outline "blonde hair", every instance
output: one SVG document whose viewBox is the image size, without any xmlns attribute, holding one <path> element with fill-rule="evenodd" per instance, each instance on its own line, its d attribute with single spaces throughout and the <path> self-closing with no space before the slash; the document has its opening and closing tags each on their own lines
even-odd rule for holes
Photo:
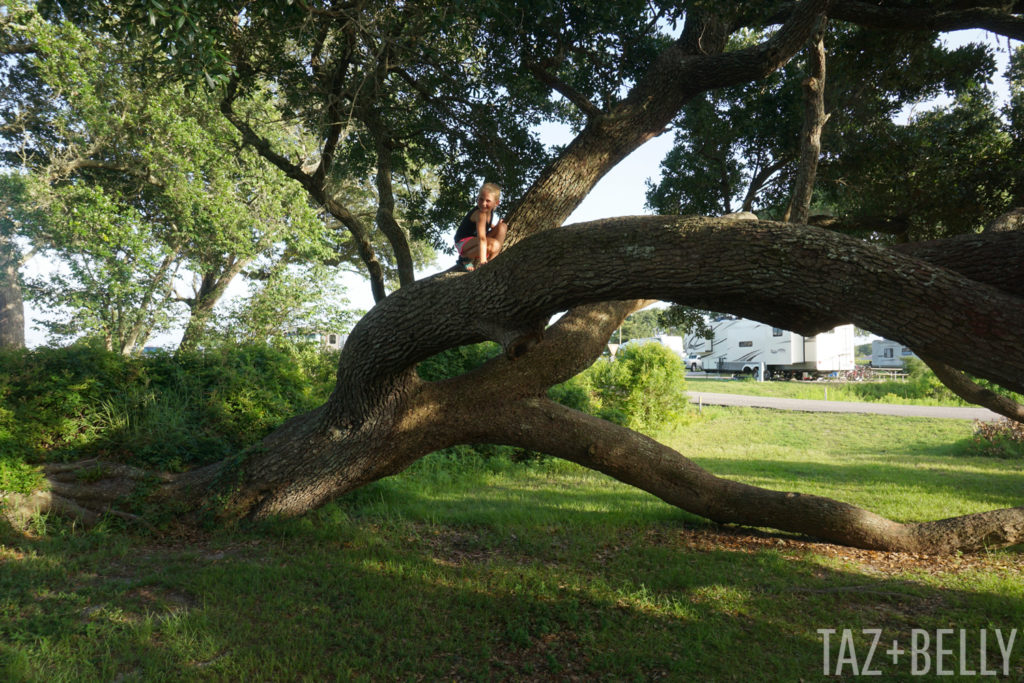
<svg viewBox="0 0 1024 683">
<path fill-rule="evenodd" d="M 493 194 L 496 199 L 500 201 L 501 197 L 501 187 L 495 183 L 491 182 L 487 182 L 482 185 L 479 193 L 484 193 Z"/>
</svg>

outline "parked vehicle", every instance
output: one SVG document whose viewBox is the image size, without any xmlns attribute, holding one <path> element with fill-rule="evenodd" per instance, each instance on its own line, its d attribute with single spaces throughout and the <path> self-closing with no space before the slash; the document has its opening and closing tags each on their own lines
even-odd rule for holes
<svg viewBox="0 0 1024 683">
<path fill-rule="evenodd" d="M 874 368 L 894 368 L 901 369 L 904 367 L 906 358 L 915 356 L 909 348 L 898 342 L 885 339 L 877 339 L 872 341 L 872 351 L 870 365 Z"/>
<path fill-rule="evenodd" d="M 712 337 L 689 336 L 683 341 L 688 359 L 692 354 L 700 358 L 703 370 L 710 371 L 748 373 L 760 379 L 777 378 L 812 378 L 835 373 L 849 372 L 855 368 L 854 325 L 843 325 L 813 336 L 805 336 L 751 320 L 727 317 L 711 321 Z"/>
<path fill-rule="evenodd" d="M 693 353 L 687 355 L 684 359 L 685 366 L 691 371 L 694 372 L 700 371 L 704 369 L 703 364 L 703 359 L 700 355 Z"/>
</svg>

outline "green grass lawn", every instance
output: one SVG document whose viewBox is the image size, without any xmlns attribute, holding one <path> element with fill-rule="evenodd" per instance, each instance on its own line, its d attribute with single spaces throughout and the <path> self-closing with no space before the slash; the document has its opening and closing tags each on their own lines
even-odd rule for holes
<svg viewBox="0 0 1024 683">
<path fill-rule="evenodd" d="M 834 674 L 843 629 L 850 629 L 860 666 L 873 638 L 861 629 L 881 629 L 883 642 L 871 665 L 884 681 L 910 678 L 909 658 L 896 665 L 880 652 L 896 639 L 909 648 L 913 629 L 964 628 L 970 643 L 963 663 L 956 643 L 944 666 L 979 669 L 978 633 L 988 628 L 987 667 L 1003 669 L 993 629 L 1024 629 L 1024 561 L 1014 549 L 940 559 L 842 549 L 787 535 L 717 527 L 601 475 L 553 459 L 514 464 L 502 459 L 460 461 L 436 453 L 398 476 L 374 484 L 301 519 L 277 521 L 246 528 L 154 537 L 105 526 L 87 533 L 55 520 L 38 520 L 32 535 L 0 530 L 0 681 L 300 680 L 725 680 L 806 681 L 823 679 L 823 629 L 836 629 L 828 656 Z M 962 456 L 972 426 L 968 422 L 705 407 L 663 438 L 719 475 L 770 487 L 838 497 L 900 520 L 929 519 L 1023 503 L 1024 463 Z M 1016 634 L 1007 679 L 1024 678 L 1024 633 Z M 848 658 L 839 673 L 854 678 Z"/>
<path fill-rule="evenodd" d="M 709 377 L 687 375 L 687 390 L 785 398 L 863 402 L 879 402 L 918 405 L 970 406 L 955 396 L 944 399 L 915 397 L 913 390 L 906 382 L 896 381 L 875 382 L 777 381 L 760 382 L 747 379 L 728 379 L 715 376 Z"/>
</svg>

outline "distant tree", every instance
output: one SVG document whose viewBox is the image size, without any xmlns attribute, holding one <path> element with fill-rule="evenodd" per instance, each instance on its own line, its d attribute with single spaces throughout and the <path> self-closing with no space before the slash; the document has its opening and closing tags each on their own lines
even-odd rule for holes
<svg viewBox="0 0 1024 683">
<path fill-rule="evenodd" d="M 822 134 L 822 153 L 814 188 L 817 211 L 842 216 L 847 226 L 863 224 L 860 233 L 885 231 L 919 239 L 974 230 L 1006 207 L 1009 176 L 996 170 L 997 158 L 1009 151 L 1009 138 L 1002 130 L 990 95 L 978 85 L 989 81 L 995 65 L 989 49 L 979 44 L 946 49 L 931 32 L 890 33 L 832 21 L 823 36 L 828 45 L 828 74 L 823 96 L 828 119 Z M 648 205 L 662 213 L 718 215 L 736 211 L 752 211 L 763 217 L 784 217 L 800 155 L 800 130 L 804 119 L 801 84 L 807 81 L 809 50 L 763 81 L 708 92 L 684 106 L 677 120 L 676 144 L 662 163 L 662 180 L 648 187 Z M 904 109 L 942 93 L 955 98 L 953 104 L 897 123 L 892 120 Z M 740 33 L 733 39 L 737 48 L 760 38 L 757 33 Z"/>
<path fill-rule="evenodd" d="M 645 309 L 632 314 L 626 317 L 621 326 L 622 334 L 622 341 L 637 338 L 646 338 L 653 337 L 662 333 L 658 311 L 650 309 Z"/>
<path fill-rule="evenodd" d="M 298 331 L 341 334 L 349 331 L 361 312 L 351 310 L 344 289 L 331 271 L 323 266 L 308 267 L 279 264 L 265 279 L 249 280 L 249 296 L 237 298 L 218 322 L 217 329 L 222 336 L 244 342 L 252 342 L 284 337 Z"/>
<path fill-rule="evenodd" d="M 28 190 L 7 199 L 20 202 L 19 212 L 35 219 L 19 221 L 18 232 L 63 266 L 50 277 L 35 280 L 32 292 L 50 310 L 64 310 L 66 314 L 46 324 L 57 339 L 95 331 L 113 347 L 127 354 L 143 343 L 152 331 L 166 326 L 182 303 L 187 309 L 182 348 L 195 348 L 209 331 L 213 310 L 232 281 L 258 261 L 299 259 L 338 263 L 346 256 L 332 241 L 317 208 L 282 173 L 253 152 L 240 147 L 239 136 L 206 94 L 146 77 L 138 67 L 141 57 L 107 37 L 60 21 L 48 22 L 26 5 L 12 37 L 33 48 L 2 66 L 11 88 L 0 99 L 7 112 L 16 112 L 2 130 L 4 158 L 20 167 Z M 302 145 L 301 138 L 280 127 L 274 131 L 281 144 Z M 265 106 L 261 101 L 237 104 L 253 113 Z"/>
</svg>

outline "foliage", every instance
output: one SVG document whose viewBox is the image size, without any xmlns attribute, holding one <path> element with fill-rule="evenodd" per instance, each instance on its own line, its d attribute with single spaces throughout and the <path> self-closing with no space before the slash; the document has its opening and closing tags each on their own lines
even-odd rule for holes
<svg viewBox="0 0 1024 683">
<path fill-rule="evenodd" d="M 894 34 L 831 23 L 826 37 L 827 69 L 825 104 L 829 117 L 823 135 L 814 206 L 820 212 L 901 226 L 904 239 L 925 239 L 975 230 L 1006 207 L 1017 174 L 1005 171 L 1006 163 L 1015 168 L 1009 133 L 1000 121 L 991 95 L 983 86 L 993 77 L 994 61 L 988 49 L 978 44 L 947 48 L 932 33 Z M 803 102 L 801 83 L 806 76 L 806 57 L 799 57 L 767 79 L 707 93 L 686 105 L 679 115 L 675 145 L 662 163 L 662 180 L 648 187 L 648 205 L 661 213 L 717 215 L 742 210 L 754 211 L 764 218 L 784 217 L 797 161 Z M 945 93 L 953 103 L 896 123 L 902 110 Z M 732 40 L 737 48 L 749 44 L 761 35 L 747 32 Z"/>
<path fill-rule="evenodd" d="M 665 427 L 680 414 L 687 404 L 684 366 L 676 354 L 659 343 L 626 346 L 613 361 L 600 360 L 583 372 L 567 381 L 552 387 L 548 392 L 549 398 L 569 407 L 639 430 L 652 431 Z M 447 350 L 420 363 L 417 370 L 421 378 L 428 381 L 436 381 L 460 375 L 475 369 L 501 351 L 496 344 L 490 342 Z"/>
<path fill-rule="evenodd" d="M 681 359 L 664 345 L 656 343 L 627 346 L 618 353 L 614 361 L 599 360 L 584 373 L 583 382 L 591 396 L 591 410 L 600 417 L 637 430 L 649 432 L 663 428 L 678 417 L 687 404 L 685 369 Z"/>
<path fill-rule="evenodd" d="M 0 99 L 0 106 L 11 113 L 10 123 L 0 129 L 5 158 L 23 176 L 27 191 L 5 193 L 5 202 L 18 210 L 18 232 L 58 263 L 53 277 L 37 279 L 31 293 L 50 310 L 64 310 L 66 315 L 48 324 L 56 339 L 93 332 L 110 340 L 109 347 L 128 353 L 142 346 L 150 332 L 165 325 L 183 302 L 189 309 L 188 342 L 194 347 L 204 334 L 210 311 L 233 278 L 250 263 L 336 259 L 327 240 L 326 226 L 304 195 L 294 192 L 291 180 L 256 154 L 240 146 L 239 134 L 223 119 L 212 96 L 153 78 L 148 68 L 154 55 L 119 43 L 104 32 L 26 10 L 25 20 L 17 24 L 17 37 L 33 49 L 5 60 L 0 68 L 11 86 Z M 300 146 L 292 132 L 279 126 L 267 134 L 284 145 Z M 247 114 L 256 116 L 270 107 L 262 102 L 245 102 Z M 192 296 L 178 294 L 174 289 L 191 280 Z"/>
<path fill-rule="evenodd" d="M 672 334 L 683 336 L 693 335 L 698 337 L 711 338 L 713 331 L 708 321 L 713 314 L 709 311 L 671 303 L 669 306 L 658 311 L 659 324 Z"/>
<path fill-rule="evenodd" d="M 911 388 L 912 395 L 922 398 L 933 398 L 939 400 L 955 400 L 956 396 L 941 382 L 924 362 L 915 357 L 910 357 L 905 360 L 904 368 L 908 375 L 908 383 Z"/>
<path fill-rule="evenodd" d="M 45 233 L 49 248 L 44 251 L 59 264 L 48 273 L 27 281 L 27 292 L 47 315 L 36 322 L 48 331 L 50 343 L 58 343 L 92 333 L 105 340 L 108 349 L 128 354 L 145 342 L 152 332 L 166 330 L 174 319 L 169 299 L 174 273 L 169 266 L 174 254 L 154 233 L 143 215 L 109 195 L 102 187 L 94 185 L 69 185 L 53 189 L 50 211 L 35 224 L 37 240 Z"/>
<path fill-rule="evenodd" d="M 280 264 L 264 279 L 253 279 L 248 282 L 249 295 L 233 300 L 226 314 L 220 316 L 216 324 L 218 333 L 221 337 L 244 343 L 259 342 L 271 339 L 283 339 L 291 333 L 306 331 L 322 333 L 348 333 L 361 312 L 349 310 L 344 288 L 331 270 L 322 266 L 303 267 Z"/>
<path fill-rule="evenodd" d="M 490 342 L 453 348 L 431 357 L 421 362 L 417 367 L 417 371 L 421 379 L 428 381 L 437 381 L 458 376 L 477 368 L 500 353 L 500 348 L 496 343 Z"/>
<path fill-rule="evenodd" d="M 976 422 L 974 435 L 968 452 L 973 455 L 988 457 L 1024 459 L 1024 423 L 1008 420 L 1001 420 L 997 422 Z"/>
<path fill-rule="evenodd" d="M 161 353 L 125 357 L 83 343 L 60 349 L 44 348 L 0 353 L 0 451 L 22 462 L 57 461 L 94 457 L 175 471 L 221 459 L 254 443 L 287 418 L 323 403 L 333 385 L 336 356 L 308 347 L 257 345 L 225 345 L 203 351 L 172 355 Z"/>
</svg>

